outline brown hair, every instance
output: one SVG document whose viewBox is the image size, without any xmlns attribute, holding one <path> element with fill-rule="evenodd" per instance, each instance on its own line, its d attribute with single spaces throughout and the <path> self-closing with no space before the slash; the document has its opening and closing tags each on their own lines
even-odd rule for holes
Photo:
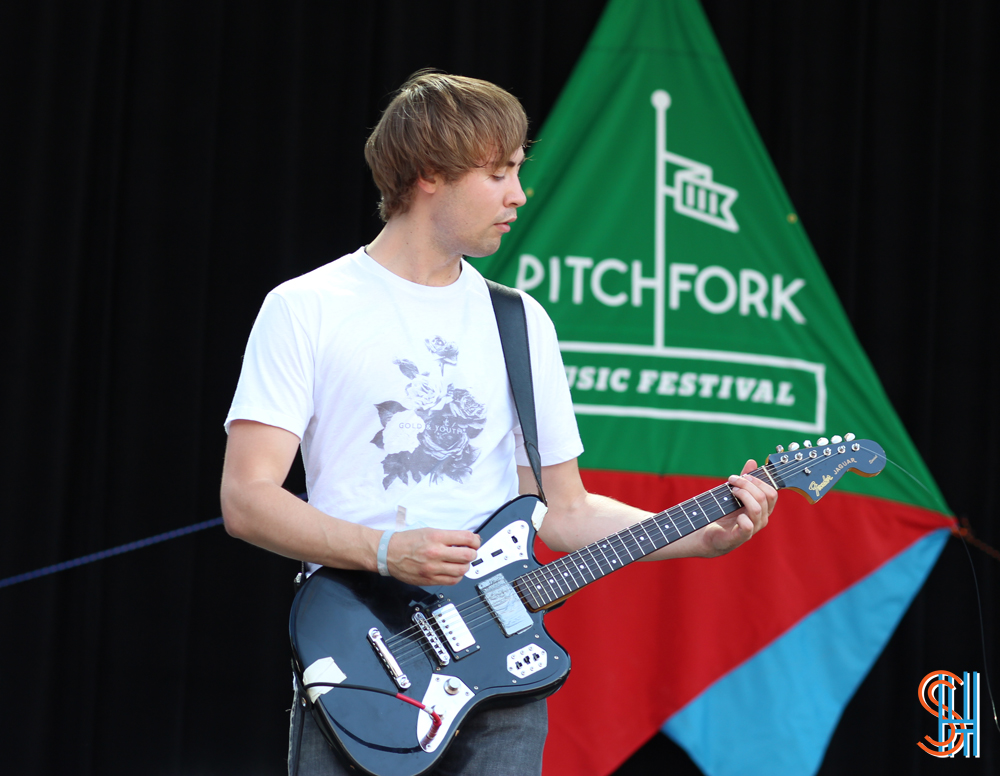
<svg viewBox="0 0 1000 776">
<path fill-rule="evenodd" d="M 448 183 L 456 180 L 471 168 L 504 163 L 526 142 L 527 118 L 522 106 L 516 98 L 496 85 L 478 79 L 423 70 L 414 74 L 399 89 L 366 142 L 365 157 L 381 195 L 379 210 L 383 221 L 408 210 L 417 178 L 440 174 Z"/>
</svg>

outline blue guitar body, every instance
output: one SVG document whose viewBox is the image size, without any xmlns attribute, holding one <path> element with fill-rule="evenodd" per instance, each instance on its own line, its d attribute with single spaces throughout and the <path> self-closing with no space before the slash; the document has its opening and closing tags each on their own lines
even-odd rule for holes
<svg viewBox="0 0 1000 776">
<path fill-rule="evenodd" d="M 508 584 L 539 566 L 533 551 L 537 510 L 544 509 L 535 496 L 521 496 L 495 512 L 478 531 L 482 542 L 477 561 L 463 580 L 455 586 L 418 587 L 372 573 L 322 568 L 307 579 L 295 598 L 290 618 L 290 632 L 296 671 L 303 684 L 318 681 L 345 686 L 319 687 L 312 713 L 326 735 L 361 771 L 382 776 L 416 776 L 434 767 L 468 714 L 491 703 L 542 698 L 556 691 L 569 676 L 570 657 L 545 631 L 542 612 L 530 612 Z M 442 721 L 432 740 L 425 740 L 434 723 L 430 714 L 393 696 L 354 688 L 358 686 L 403 694 L 441 712 Z M 405 680 L 398 679 L 388 658 L 394 660 Z M 414 619 L 424 617 L 431 637 Z M 373 628 L 380 634 L 376 640 L 370 636 Z"/>
</svg>

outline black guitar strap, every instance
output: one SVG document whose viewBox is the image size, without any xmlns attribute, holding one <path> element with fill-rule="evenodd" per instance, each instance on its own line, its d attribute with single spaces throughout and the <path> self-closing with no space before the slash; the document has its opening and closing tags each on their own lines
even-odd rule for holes
<svg viewBox="0 0 1000 776">
<path fill-rule="evenodd" d="M 519 292 L 506 286 L 487 280 L 496 318 L 515 407 L 521 426 L 526 451 L 537 485 L 539 495 L 543 503 L 547 503 L 542 489 L 540 456 L 537 445 L 537 429 L 525 311 L 524 304 Z"/>
</svg>

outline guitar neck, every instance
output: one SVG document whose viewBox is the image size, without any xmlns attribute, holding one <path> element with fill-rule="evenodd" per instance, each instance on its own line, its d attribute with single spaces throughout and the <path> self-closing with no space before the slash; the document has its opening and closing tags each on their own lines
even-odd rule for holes
<svg viewBox="0 0 1000 776">
<path fill-rule="evenodd" d="M 537 611 L 547 608 L 587 585 L 741 508 L 743 504 L 733 495 L 730 484 L 724 483 L 695 497 L 652 516 L 530 572 L 513 581 L 513 585 L 528 608 Z M 753 477 L 780 485 L 770 463 L 750 473 Z"/>
</svg>

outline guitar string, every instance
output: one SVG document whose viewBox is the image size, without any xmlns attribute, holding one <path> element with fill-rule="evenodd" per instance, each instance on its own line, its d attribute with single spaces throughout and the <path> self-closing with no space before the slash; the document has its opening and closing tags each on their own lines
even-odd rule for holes
<svg viewBox="0 0 1000 776">
<path fill-rule="evenodd" d="M 598 557 L 597 565 L 602 577 L 650 553 L 646 551 L 634 558 L 628 550 L 624 534 L 631 534 L 637 527 L 652 524 L 667 538 L 662 526 L 658 521 L 663 518 L 670 518 L 672 524 L 670 527 L 679 532 L 675 521 L 681 516 L 671 516 L 670 513 L 680 511 L 681 506 L 693 503 L 700 507 L 700 499 L 707 502 L 710 495 L 720 509 L 714 492 L 726 489 L 731 493 L 731 487 L 727 482 L 651 516 L 616 533 L 592 543 L 575 552 L 532 570 L 522 575 L 518 579 L 533 577 L 532 581 L 538 580 L 545 582 L 545 577 L 549 576 L 548 569 L 561 564 L 563 568 L 570 565 L 565 562 L 567 558 L 578 556 L 582 559 L 582 553 L 586 552 L 590 554 L 592 560 L 597 557 L 595 548 L 600 550 L 609 567 L 605 571 Z M 386 646 L 394 646 L 402 651 L 398 654 L 393 654 L 398 662 L 410 662 L 418 652 L 430 652 L 433 656 L 434 650 L 428 645 L 419 627 L 414 625 L 385 640 Z M 480 598 L 472 598 L 454 605 L 455 610 L 445 624 L 462 620 L 470 632 L 482 627 L 486 621 L 493 619 L 500 621 L 498 617 Z M 776 475 L 782 478 L 790 471 L 813 462 L 813 466 L 827 460 L 827 456 L 812 458 L 807 458 L 808 453 L 804 451 L 802 460 L 795 460 L 794 455 L 803 450 L 791 451 L 790 461 L 773 463 L 769 459 L 765 464 L 749 474 L 767 482 L 766 468 L 769 463 Z M 559 585 L 559 594 L 549 601 L 544 601 L 544 606 L 549 606 L 560 598 L 577 591 L 588 583 L 585 574 L 580 574 L 583 579 L 582 584 L 576 585 L 576 580 L 571 578 L 567 582 L 557 581 L 558 575 L 550 576 L 548 585 L 550 594 L 556 592 L 552 585 Z M 691 529 L 668 541 L 661 548 L 741 508 L 736 508 L 696 527 L 685 509 L 683 516 L 691 524 Z M 851 444 L 858 444 L 868 452 L 879 452 L 863 446 L 865 440 L 852 440 Z M 610 546 L 615 556 L 610 560 L 604 550 Z M 834 449 L 833 445 L 805 449 L 818 451 L 823 447 Z M 623 548 L 629 560 L 623 560 L 619 550 Z M 636 549 L 641 549 L 634 535 L 630 538 L 635 544 Z M 592 582 L 599 578 L 591 569 Z M 648 538 L 649 530 L 644 529 L 642 537 Z M 566 586 L 567 590 L 563 593 L 562 586 Z M 567 570 L 563 576 L 569 575 Z M 758 476 L 763 472 L 765 476 Z"/>
<path fill-rule="evenodd" d="M 588 583 L 585 572 L 589 568 L 593 582 L 597 577 L 592 568 L 595 556 L 602 576 L 635 559 L 625 538 L 630 539 L 640 558 L 649 553 L 640 542 L 648 538 L 656 544 L 656 540 L 650 536 L 653 532 L 643 528 L 637 537 L 635 533 L 636 526 L 643 525 L 640 523 L 625 529 L 617 536 L 608 537 L 605 543 L 602 539 L 592 547 L 584 548 L 590 556 L 589 562 L 575 568 L 563 558 L 549 565 L 549 572 L 556 566 L 556 572 L 548 579 L 550 591 L 555 592 L 553 585 L 557 585 L 559 597 L 577 590 Z M 459 616 L 464 617 L 464 624 L 471 631 L 481 626 L 484 620 L 499 619 L 495 612 L 482 605 L 481 601 L 472 598 L 474 605 L 470 607 L 464 606 L 459 610 Z M 710 505 L 713 500 L 718 508 L 722 508 L 714 492 L 727 488 L 725 484 L 686 502 L 698 506 L 704 501 Z M 665 512 L 645 520 L 651 522 L 660 532 L 664 539 L 668 538 L 657 520 L 672 510 L 678 512 L 679 506 Z M 415 650 L 411 649 L 407 651 L 400 651 L 396 659 L 405 661 L 410 659 Z M 685 510 L 685 516 L 693 530 L 704 526 L 695 526 L 691 518 L 697 514 L 697 510 L 689 514 Z M 417 634 L 419 648 L 415 652 L 425 652 L 424 643 Z M 609 558 L 604 548 L 613 550 L 614 558 Z M 621 549 L 628 555 L 628 561 L 623 560 Z M 450 621 L 459 619 L 453 613 Z M 595 552 L 600 549 L 600 558 Z M 582 555 L 577 559 L 586 560 Z M 474 608 L 476 615 L 470 614 Z M 728 513 L 723 510 L 723 516 Z M 561 571 L 562 578 L 558 577 Z"/>
<path fill-rule="evenodd" d="M 539 567 L 523 576 L 528 576 L 545 568 L 558 567 L 547 583 L 552 592 L 558 586 L 559 597 L 575 592 L 587 584 L 649 553 L 640 542 L 648 539 L 656 544 L 653 531 L 641 527 L 645 523 L 650 523 L 657 528 L 663 538 L 667 540 L 667 534 L 657 521 L 672 511 L 679 511 L 681 505 L 676 505 L 633 525 L 625 528 L 616 534 L 602 539 L 578 551 L 578 557 L 565 556 L 544 567 Z M 462 620 L 471 631 L 481 626 L 487 620 L 500 618 L 479 599 L 474 598 L 455 606 L 457 610 L 445 618 L 445 624 Z M 722 509 L 713 491 L 724 490 L 732 494 L 726 482 L 710 491 L 688 500 L 684 505 L 693 502 L 704 512 L 701 501 Z M 396 635 L 400 640 L 418 644 L 422 646 L 421 634 L 418 626 Z M 695 526 L 686 510 L 683 515 L 692 529 L 689 533 L 715 520 L 710 520 L 699 526 Z M 411 650 L 396 654 L 397 662 L 408 659 L 412 653 L 425 650 Z M 633 556 L 625 537 L 631 541 L 638 554 Z M 396 645 L 396 639 L 386 639 L 387 645 Z M 583 564 L 573 567 L 574 560 L 585 560 Z M 601 574 L 597 575 L 592 568 L 596 565 Z M 591 577 L 590 581 L 586 578 L 588 569 Z M 723 512 L 720 518 L 732 512 Z M 611 556 L 604 549 L 611 549 Z"/>
<path fill-rule="evenodd" d="M 615 534 L 594 544 L 602 544 L 607 548 L 610 544 L 615 560 L 608 560 L 608 555 L 602 550 L 598 558 L 594 547 L 590 546 L 581 549 L 579 553 L 587 552 L 590 556 L 591 565 L 596 561 L 602 576 L 632 560 L 633 556 L 628 551 L 623 539 Z M 491 610 L 478 598 L 473 598 L 455 605 L 456 611 L 445 618 L 445 624 L 463 619 L 469 620 L 465 624 L 470 630 L 481 625 L 484 620 L 496 618 L 496 614 Z M 386 640 L 387 646 L 392 642 L 394 646 L 398 638 L 405 640 L 414 635 L 419 639 L 421 635 L 419 626 L 414 626 L 392 638 Z M 574 578 L 572 586 L 562 582 L 554 583 L 559 585 L 561 594 L 567 594 L 581 587 Z M 559 559 L 551 564 L 567 567 L 565 559 Z M 624 529 L 619 533 L 632 532 L 635 526 Z M 600 578 L 591 570 L 592 581 Z M 629 557 L 629 561 L 622 561 L 623 553 Z M 583 584 L 587 583 L 586 576 L 581 574 Z M 609 566 L 606 570 L 600 567 L 603 565 Z M 470 619 L 474 615 L 478 619 Z"/>
<path fill-rule="evenodd" d="M 657 521 L 668 516 L 667 512 L 679 510 L 680 504 L 624 529 L 617 534 L 604 538 L 578 551 L 579 556 L 567 562 L 568 555 L 522 576 L 526 577 L 548 569 L 540 578 L 543 583 L 547 577 L 549 591 L 558 594 L 553 600 L 575 592 L 587 584 L 648 554 L 640 542 L 647 539 L 657 545 L 649 526 L 640 529 L 640 534 L 635 534 L 636 529 L 644 523 L 651 523 L 666 540 L 667 535 Z M 462 621 L 470 632 L 477 630 L 487 621 L 493 619 L 499 621 L 499 616 L 481 600 L 474 598 L 456 606 L 456 610 L 445 618 L 445 624 Z M 409 649 L 403 644 L 397 647 L 396 662 L 408 662 L 421 652 L 425 652 L 421 633 L 409 634 L 404 632 L 399 635 L 404 642 L 409 641 Z M 714 500 L 716 508 L 721 508 L 716 497 L 709 492 L 688 500 L 685 504 L 693 502 L 704 512 L 701 501 L 711 505 Z M 695 526 L 689 514 L 685 510 L 684 517 L 692 528 L 691 532 L 719 518 L 707 521 L 702 526 Z M 626 536 L 638 554 L 632 555 Z M 573 566 L 574 560 L 585 560 L 584 564 Z M 585 572 L 579 570 L 590 570 L 591 580 L 587 580 Z M 712 490 L 729 489 L 724 484 Z M 592 568 L 596 565 L 601 574 L 597 575 Z M 723 512 L 720 518 L 732 512 Z M 678 515 L 672 520 L 681 520 Z M 669 541 L 659 546 L 666 546 Z M 395 647 L 397 642 L 392 640 Z"/>
<path fill-rule="evenodd" d="M 444 618 L 444 625 L 462 620 L 470 632 L 479 629 L 487 621 L 492 619 L 499 621 L 499 616 L 479 598 L 473 598 L 456 606 L 456 611 Z M 398 654 L 394 654 L 398 662 L 409 661 L 416 653 L 428 651 L 423 648 L 427 641 L 423 638 L 418 625 L 416 629 L 412 628 L 399 634 L 397 639 L 386 639 L 387 646 L 395 646 L 399 642 L 408 642 L 409 650 L 404 643 L 397 647 Z M 583 584 L 577 584 L 577 580 L 573 579 L 573 586 L 566 592 L 573 592 L 589 582 L 582 573 Z M 602 570 L 602 577 L 616 567 L 608 562 L 609 567 L 606 571 Z M 587 550 L 593 559 L 595 552 L 588 546 L 580 551 Z M 591 570 L 592 581 L 600 578 Z M 624 548 L 624 542 L 619 540 L 618 544 Z M 614 537 L 606 537 L 609 541 L 614 542 Z M 602 555 L 607 561 L 607 556 L 602 551 Z M 562 558 L 553 563 L 559 563 Z M 620 556 L 616 551 L 616 558 Z M 432 656 L 434 649 L 430 649 Z M 621 562 L 618 567 L 625 564 Z M 412 649 L 416 646 L 420 649 Z"/>
<path fill-rule="evenodd" d="M 598 558 L 598 566 L 602 576 L 636 559 L 629 550 L 624 536 L 629 535 L 641 557 L 650 553 L 641 551 L 639 541 L 648 537 L 649 531 L 645 529 L 637 541 L 634 531 L 637 526 L 653 523 L 665 538 L 667 537 L 657 519 L 669 516 L 670 511 L 680 511 L 680 505 L 671 508 L 624 529 L 616 534 L 601 540 L 581 549 L 581 553 L 585 550 L 589 553 L 591 562 L 596 556 L 596 549 L 600 549 L 601 554 L 608 567 L 606 571 Z M 445 624 L 462 620 L 470 632 L 480 627 L 485 620 L 498 619 L 496 614 L 485 606 L 481 600 L 474 598 L 457 605 L 448 618 L 443 618 Z M 387 646 L 395 646 L 398 652 L 395 656 L 398 661 L 407 661 L 417 652 L 426 652 L 419 625 L 386 640 Z M 556 592 L 553 585 L 558 585 L 558 595 L 553 601 L 582 587 L 575 577 L 563 581 L 555 582 L 559 577 L 557 573 L 548 579 L 550 593 Z M 727 482 L 683 503 L 688 505 L 692 502 L 701 507 L 700 501 L 708 501 L 709 495 L 721 510 L 714 492 L 724 489 L 731 491 Z M 563 557 L 543 568 L 549 569 L 544 576 L 550 574 L 552 566 L 559 566 L 560 570 L 570 568 Z M 684 515 L 692 529 L 689 533 L 703 526 L 696 526 L 685 508 Z M 533 575 L 538 580 L 540 568 L 536 568 L 533 572 L 529 572 L 525 577 Z M 610 548 L 615 556 L 612 560 L 603 549 Z M 777 467 L 786 468 L 780 464 L 772 466 L 780 477 L 781 470 Z M 619 549 L 623 550 L 630 560 L 624 561 Z M 795 468 L 800 462 L 789 462 L 788 467 Z M 764 467 L 760 467 L 752 474 L 758 474 L 764 471 Z M 583 584 L 587 583 L 586 574 L 581 574 Z M 570 573 L 568 570 L 562 572 L 564 577 L 569 577 Z M 592 582 L 596 579 L 596 574 L 591 570 Z M 406 648 L 406 643 L 411 647 L 417 646 L 416 650 Z M 721 517 L 731 513 L 723 511 Z M 676 518 L 672 518 L 676 530 Z M 416 642 L 412 637 L 416 636 Z"/>
<path fill-rule="evenodd" d="M 679 517 L 671 517 L 669 513 L 673 511 L 679 511 L 682 505 L 678 504 L 614 534 L 591 544 L 570 555 L 579 555 L 586 550 L 591 556 L 591 561 L 596 555 L 595 548 L 600 549 L 603 556 L 609 567 L 606 571 L 598 558 L 598 567 L 603 576 L 637 559 L 629 551 L 623 534 L 632 534 L 636 527 L 651 523 L 663 534 L 663 527 L 657 521 L 664 517 L 670 517 L 673 523 L 672 527 L 677 530 L 676 521 Z M 466 627 L 471 631 L 482 626 L 485 621 L 491 619 L 498 619 L 496 614 L 491 610 L 478 598 L 473 598 L 455 605 L 456 611 L 451 614 L 452 621 L 456 621 L 467 614 L 469 620 L 465 622 Z M 420 646 L 415 652 L 424 652 L 424 640 L 420 639 L 422 635 L 418 626 L 413 626 L 386 640 L 387 647 L 391 644 L 399 649 L 407 650 L 405 644 Z M 558 595 L 548 601 L 544 601 L 546 606 L 564 596 L 576 591 L 588 582 L 583 574 L 583 585 L 575 585 L 576 580 L 569 580 L 570 584 L 562 582 L 555 582 L 557 575 L 549 579 L 549 594 L 555 593 L 554 584 L 559 586 Z M 764 472 L 767 465 L 771 464 L 772 468 L 777 475 L 781 476 L 791 469 L 795 469 L 808 462 L 804 456 L 803 460 L 790 460 L 786 463 L 779 462 L 775 464 L 768 461 L 754 472 L 748 473 L 754 476 Z M 548 570 L 559 564 L 566 568 L 565 560 L 569 555 L 564 557 L 529 572 L 521 577 L 533 577 L 532 581 L 537 580 L 545 581 L 543 577 L 548 576 Z M 699 500 L 708 501 L 709 495 L 715 500 L 714 492 L 727 488 L 731 492 L 728 482 L 723 484 L 681 503 L 686 506 L 692 502 L 700 506 Z M 681 534 L 678 538 L 699 529 L 708 523 L 696 527 L 685 510 L 684 515 L 691 526 L 691 530 Z M 414 650 L 403 651 L 396 657 L 397 661 L 409 659 L 414 654 Z M 610 560 L 604 551 L 609 545 L 615 556 Z M 624 562 L 618 549 L 623 549 L 629 560 Z M 629 536 L 635 544 L 636 549 L 640 547 L 634 535 Z M 708 522 L 712 522 L 732 512 L 724 513 Z M 810 459 L 815 463 L 824 461 L 825 458 Z M 641 552 L 638 557 L 644 557 L 649 552 Z M 598 578 L 591 570 L 592 581 Z M 645 531 L 642 537 L 646 538 L 649 531 Z M 564 584 L 568 590 L 563 591 Z M 563 576 L 569 576 L 567 571 Z M 479 610 L 473 615 L 473 610 Z M 757 476 L 760 480 L 765 478 Z M 416 636 L 416 641 L 411 637 Z"/>
</svg>

